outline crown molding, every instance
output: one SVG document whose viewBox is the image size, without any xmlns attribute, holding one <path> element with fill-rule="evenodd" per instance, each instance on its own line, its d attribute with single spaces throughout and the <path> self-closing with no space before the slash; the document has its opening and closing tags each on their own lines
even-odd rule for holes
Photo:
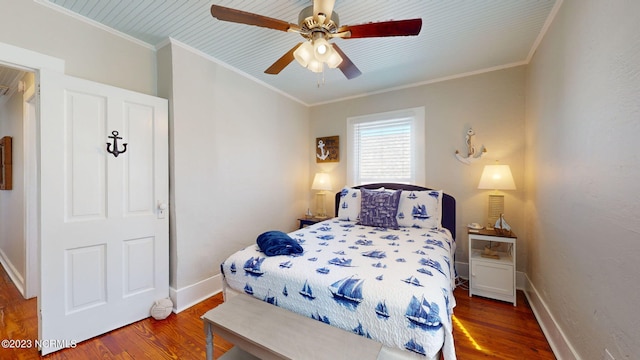
<svg viewBox="0 0 640 360">
<path fill-rule="evenodd" d="M 107 26 L 96 21 L 83 16 L 79 14 L 69 10 L 61 6 L 54 4 L 47 0 L 32 0 L 36 3 L 54 10 L 71 17 L 79 21 L 100 29 L 104 31 L 146 48 L 150 50 L 155 50 L 155 46 L 136 38 Z"/>
<path fill-rule="evenodd" d="M 359 98 L 401 90 L 447 81 L 481 74 L 496 71 L 529 64 L 526 60 L 487 68 L 462 73 L 428 80 L 380 90 L 372 92 L 368 92 L 356 95 L 328 101 L 311 104 L 310 106 L 315 106 L 324 105 L 337 102 Z"/>
<path fill-rule="evenodd" d="M 550 12 L 538 36 L 534 42 L 526 59 L 526 64 L 529 64 L 543 39 L 556 16 L 564 0 L 557 0 Z"/>
<path fill-rule="evenodd" d="M 265 87 L 307 107 L 311 106 L 310 105 L 295 97 L 262 81 L 214 57 L 173 38 L 168 38 L 159 43 L 156 51 L 165 46 L 171 44 L 193 53 L 227 69 L 237 74 L 255 82 Z"/>
</svg>

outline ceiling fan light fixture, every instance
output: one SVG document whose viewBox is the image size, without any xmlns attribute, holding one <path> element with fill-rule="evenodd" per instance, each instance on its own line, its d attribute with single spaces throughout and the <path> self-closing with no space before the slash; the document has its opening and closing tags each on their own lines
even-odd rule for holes
<svg viewBox="0 0 640 360">
<path fill-rule="evenodd" d="M 307 66 L 308 69 L 315 73 L 319 73 L 323 71 L 323 62 L 322 62 L 315 59 L 311 60 Z"/>
<path fill-rule="evenodd" d="M 373 22 L 349 26 L 340 26 L 339 17 L 337 13 L 333 11 L 335 0 L 313 0 L 312 5 L 306 7 L 299 12 L 297 24 L 257 14 L 217 5 L 211 5 L 211 15 L 219 20 L 299 34 L 306 40 L 288 51 L 267 69 L 264 73 L 274 75 L 279 73 L 290 63 L 295 59 L 303 66 L 314 72 L 322 72 L 325 63 L 331 68 L 339 67 L 347 79 L 352 79 L 363 74 L 342 50 L 335 44 L 331 45 L 327 39 L 340 38 L 369 38 L 380 37 L 413 36 L 419 35 L 422 25 L 422 18 Z"/>
<path fill-rule="evenodd" d="M 328 41 L 324 38 L 321 38 L 313 40 L 313 44 L 314 54 L 316 59 L 321 62 L 326 62 L 333 52 L 331 46 Z"/>
<path fill-rule="evenodd" d="M 329 68 L 335 68 L 341 64 L 343 60 L 341 56 L 340 56 L 336 50 L 331 49 L 331 54 L 326 61 L 327 64 Z"/>
<path fill-rule="evenodd" d="M 294 57 L 302 67 L 307 67 L 312 60 L 314 60 L 314 51 L 313 47 L 310 42 L 306 41 L 301 44 L 293 53 Z"/>
</svg>

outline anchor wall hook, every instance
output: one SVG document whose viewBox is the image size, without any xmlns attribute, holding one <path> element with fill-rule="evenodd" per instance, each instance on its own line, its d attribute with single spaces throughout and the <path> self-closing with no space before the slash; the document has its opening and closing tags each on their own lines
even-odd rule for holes
<svg viewBox="0 0 640 360">
<path fill-rule="evenodd" d="M 467 147 L 467 157 L 462 156 L 458 150 L 456 150 L 455 155 L 458 160 L 468 165 L 480 159 L 487 151 L 482 145 L 478 154 L 475 147 L 472 143 L 472 137 L 476 134 L 472 128 L 468 128 L 465 138 Z"/>
<path fill-rule="evenodd" d="M 112 131 L 112 136 L 107 137 L 113 139 L 113 143 L 114 144 L 106 143 L 107 147 L 107 152 L 108 152 L 112 154 L 116 157 L 120 154 L 126 152 L 128 143 L 123 143 L 123 148 L 122 150 L 118 150 L 118 139 L 122 139 L 123 138 L 118 136 L 119 132 L 117 131 Z M 112 144 L 113 146 L 113 150 L 111 150 L 111 149 Z"/>
</svg>

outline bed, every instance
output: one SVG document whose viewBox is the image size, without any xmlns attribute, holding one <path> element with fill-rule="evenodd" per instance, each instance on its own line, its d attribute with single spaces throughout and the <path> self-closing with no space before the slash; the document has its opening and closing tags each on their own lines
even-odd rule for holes
<svg viewBox="0 0 640 360">
<path fill-rule="evenodd" d="M 233 254 L 221 264 L 224 281 L 225 298 L 233 295 L 252 296 L 283 308 L 380 342 L 384 345 L 380 358 L 399 359 L 439 359 L 452 360 L 456 358 L 452 334 L 451 315 L 456 302 L 452 292 L 455 286 L 454 254 L 455 250 L 455 198 L 442 192 L 414 185 L 384 183 L 347 188 L 336 194 L 336 216 L 308 227 L 291 232 L 287 235 L 302 247 L 302 253 L 288 255 L 266 256 L 255 243 Z M 382 200 L 397 206 L 392 218 L 381 206 Z"/>
</svg>

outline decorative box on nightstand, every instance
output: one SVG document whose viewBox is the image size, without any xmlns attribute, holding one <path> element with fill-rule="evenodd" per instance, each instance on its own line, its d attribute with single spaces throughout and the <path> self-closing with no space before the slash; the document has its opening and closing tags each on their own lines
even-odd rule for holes
<svg viewBox="0 0 640 360">
<path fill-rule="evenodd" d="M 512 302 L 516 307 L 516 278 L 515 274 L 516 264 L 516 244 L 517 236 L 512 232 L 506 232 L 498 233 L 494 230 L 476 230 L 468 229 L 469 243 L 469 296 L 478 295 L 504 301 Z M 495 243 L 501 243 L 500 249 L 495 256 L 490 256 L 494 253 L 489 254 L 484 250 L 486 246 L 490 246 Z"/>
</svg>

